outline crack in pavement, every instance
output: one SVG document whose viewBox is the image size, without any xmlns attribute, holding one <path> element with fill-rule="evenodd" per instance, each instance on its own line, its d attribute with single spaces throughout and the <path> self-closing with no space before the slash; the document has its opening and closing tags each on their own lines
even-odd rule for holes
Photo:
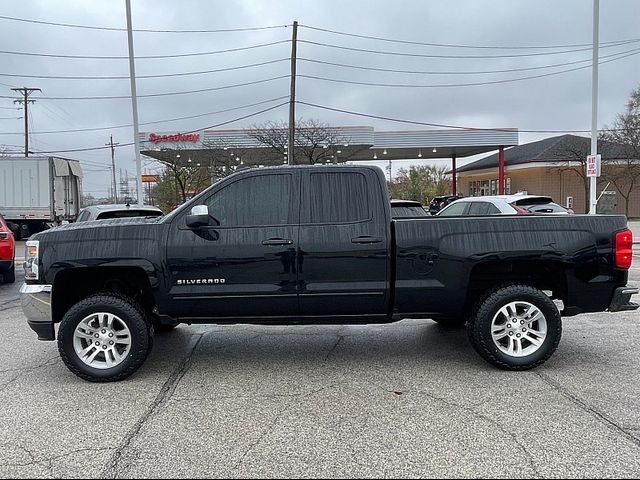
<svg viewBox="0 0 640 480">
<path fill-rule="evenodd" d="M 44 362 L 35 366 L 23 368 L 11 369 L 4 370 L 0 371 L 0 373 L 17 372 L 13 377 L 4 383 L 0 385 L 0 393 L 2 393 L 20 377 L 21 375 L 32 372 L 38 369 L 46 366 L 53 365 L 52 361 L 58 359 L 58 355 L 55 355 Z"/>
<path fill-rule="evenodd" d="M 160 406 L 170 400 L 178 385 L 191 366 L 194 353 L 202 340 L 206 333 L 204 332 L 199 335 L 197 340 L 188 354 L 178 365 L 162 386 L 159 392 L 152 403 L 147 408 L 142 415 L 125 436 L 118 447 L 116 448 L 104 469 L 99 478 L 118 478 L 120 465 L 120 461 L 123 457 L 125 452 L 150 418 L 152 418 Z"/>
<path fill-rule="evenodd" d="M 280 410 L 276 415 L 273 420 L 265 429 L 256 440 L 251 443 L 244 452 L 236 463 L 230 470 L 234 471 L 238 470 L 248 455 L 257 448 L 257 447 L 268 435 L 274 431 L 279 421 L 287 411 L 291 408 L 291 403 Z M 320 392 L 340 385 L 342 382 L 335 383 L 325 386 L 304 394 L 297 394 L 285 395 L 291 397 L 301 397 L 307 399 Z"/>
<path fill-rule="evenodd" d="M 481 419 L 497 428 L 502 433 L 510 437 L 513 441 L 521 450 L 531 469 L 536 477 L 542 478 L 541 474 L 538 470 L 533 460 L 533 456 L 522 442 L 517 437 L 514 433 L 504 427 L 496 420 L 482 413 L 467 405 L 455 403 L 426 391 L 416 391 L 408 390 L 403 393 L 422 395 L 453 408 L 463 410 L 471 414 L 476 417 Z M 373 385 L 387 393 L 396 394 L 394 390 L 389 390 L 379 385 Z"/>
<path fill-rule="evenodd" d="M 603 413 L 563 387 L 549 376 L 541 372 L 532 372 L 537 376 L 545 383 L 576 406 L 591 415 L 603 424 L 610 430 L 622 436 L 640 448 L 640 438 L 628 432 L 620 425 Z"/>
<path fill-rule="evenodd" d="M 344 338 L 344 335 L 340 334 L 338 334 L 338 338 L 336 342 L 329 351 L 325 357 L 324 361 L 328 361 L 331 356 L 337 348 Z"/>
<path fill-rule="evenodd" d="M 112 448 L 83 448 L 74 450 L 48 457 L 36 458 L 35 454 L 28 449 L 22 446 L 13 446 L 23 451 L 30 457 L 30 461 L 21 463 L 0 463 L 0 467 L 26 467 L 44 464 L 53 476 L 52 469 L 53 471 L 53 462 L 56 460 L 80 453 L 89 452 L 101 452 L 115 450 Z M 6 444 L 2 446 L 7 446 Z"/>
</svg>

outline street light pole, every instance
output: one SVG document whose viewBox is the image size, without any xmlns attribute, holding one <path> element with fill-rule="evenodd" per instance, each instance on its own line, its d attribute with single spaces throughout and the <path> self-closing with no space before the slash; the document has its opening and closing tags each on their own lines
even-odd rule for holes
<svg viewBox="0 0 640 480">
<path fill-rule="evenodd" d="M 593 49 L 592 82 L 592 114 L 591 137 L 591 155 L 597 155 L 597 137 L 598 133 L 597 124 L 598 100 L 598 72 L 599 50 L 599 0 L 593 0 Z M 596 214 L 597 200 L 597 177 L 594 176 L 590 178 L 589 214 Z"/>
<path fill-rule="evenodd" d="M 143 196 L 144 194 L 141 175 L 142 175 L 140 154 L 139 133 L 137 102 L 137 96 L 136 89 L 134 55 L 130 0 L 125 0 L 126 4 L 126 13 L 128 40 L 129 61 L 130 73 L 131 92 L 134 133 L 135 154 L 137 179 L 136 180 L 138 203 L 139 207 L 143 205 Z"/>
</svg>

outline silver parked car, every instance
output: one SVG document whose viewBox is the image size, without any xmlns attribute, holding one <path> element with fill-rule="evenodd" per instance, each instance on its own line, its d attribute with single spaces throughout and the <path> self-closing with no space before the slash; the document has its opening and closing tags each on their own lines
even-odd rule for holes
<svg viewBox="0 0 640 480">
<path fill-rule="evenodd" d="M 467 216 L 490 215 L 517 215 L 540 214 L 573 214 L 573 211 L 553 202 L 552 197 L 531 195 L 516 194 L 514 195 L 484 196 L 478 197 L 468 197 L 457 200 L 450 204 L 439 212 L 437 216 Z"/>
<path fill-rule="evenodd" d="M 158 207 L 152 206 L 144 206 L 140 207 L 136 205 L 122 204 L 110 204 L 108 205 L 95 205 L 87 207 L 81 211 L 76 221 L 80 222 L 107 219 L 137 217 L 158 217 L 164 214 Z"/>
</svg>

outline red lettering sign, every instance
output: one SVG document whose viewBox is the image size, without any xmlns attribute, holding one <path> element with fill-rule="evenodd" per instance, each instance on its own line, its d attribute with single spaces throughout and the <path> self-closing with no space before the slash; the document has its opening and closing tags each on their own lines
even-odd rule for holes
<svg viewBox="0 0 640 480">
<path fill-rule="evenodd" d="M 179 133 L 167 135 L 159 135 L 155 133 L 150 133 L 148 139 L 151 143 L 184 142 L 195 142 L 199 141 L 200 135 L 199 133 L 195 133 L 183 134 Z"/>
</svg>

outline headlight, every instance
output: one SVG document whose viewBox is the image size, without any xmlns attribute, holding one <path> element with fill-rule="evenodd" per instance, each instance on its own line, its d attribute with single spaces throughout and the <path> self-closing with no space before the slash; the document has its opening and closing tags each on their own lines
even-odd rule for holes
<svg viewBox="0 0 640 480">
<path fill-rule="evenodd" d="M 35 240 L 31 241 L 27 241 L 25 248 L 25 264 L 24 262 L 25 278 L 27 280 L 38 280 L 39 278 L 38 264 L 39 248 L 39 241 Z"/>
</svg>

